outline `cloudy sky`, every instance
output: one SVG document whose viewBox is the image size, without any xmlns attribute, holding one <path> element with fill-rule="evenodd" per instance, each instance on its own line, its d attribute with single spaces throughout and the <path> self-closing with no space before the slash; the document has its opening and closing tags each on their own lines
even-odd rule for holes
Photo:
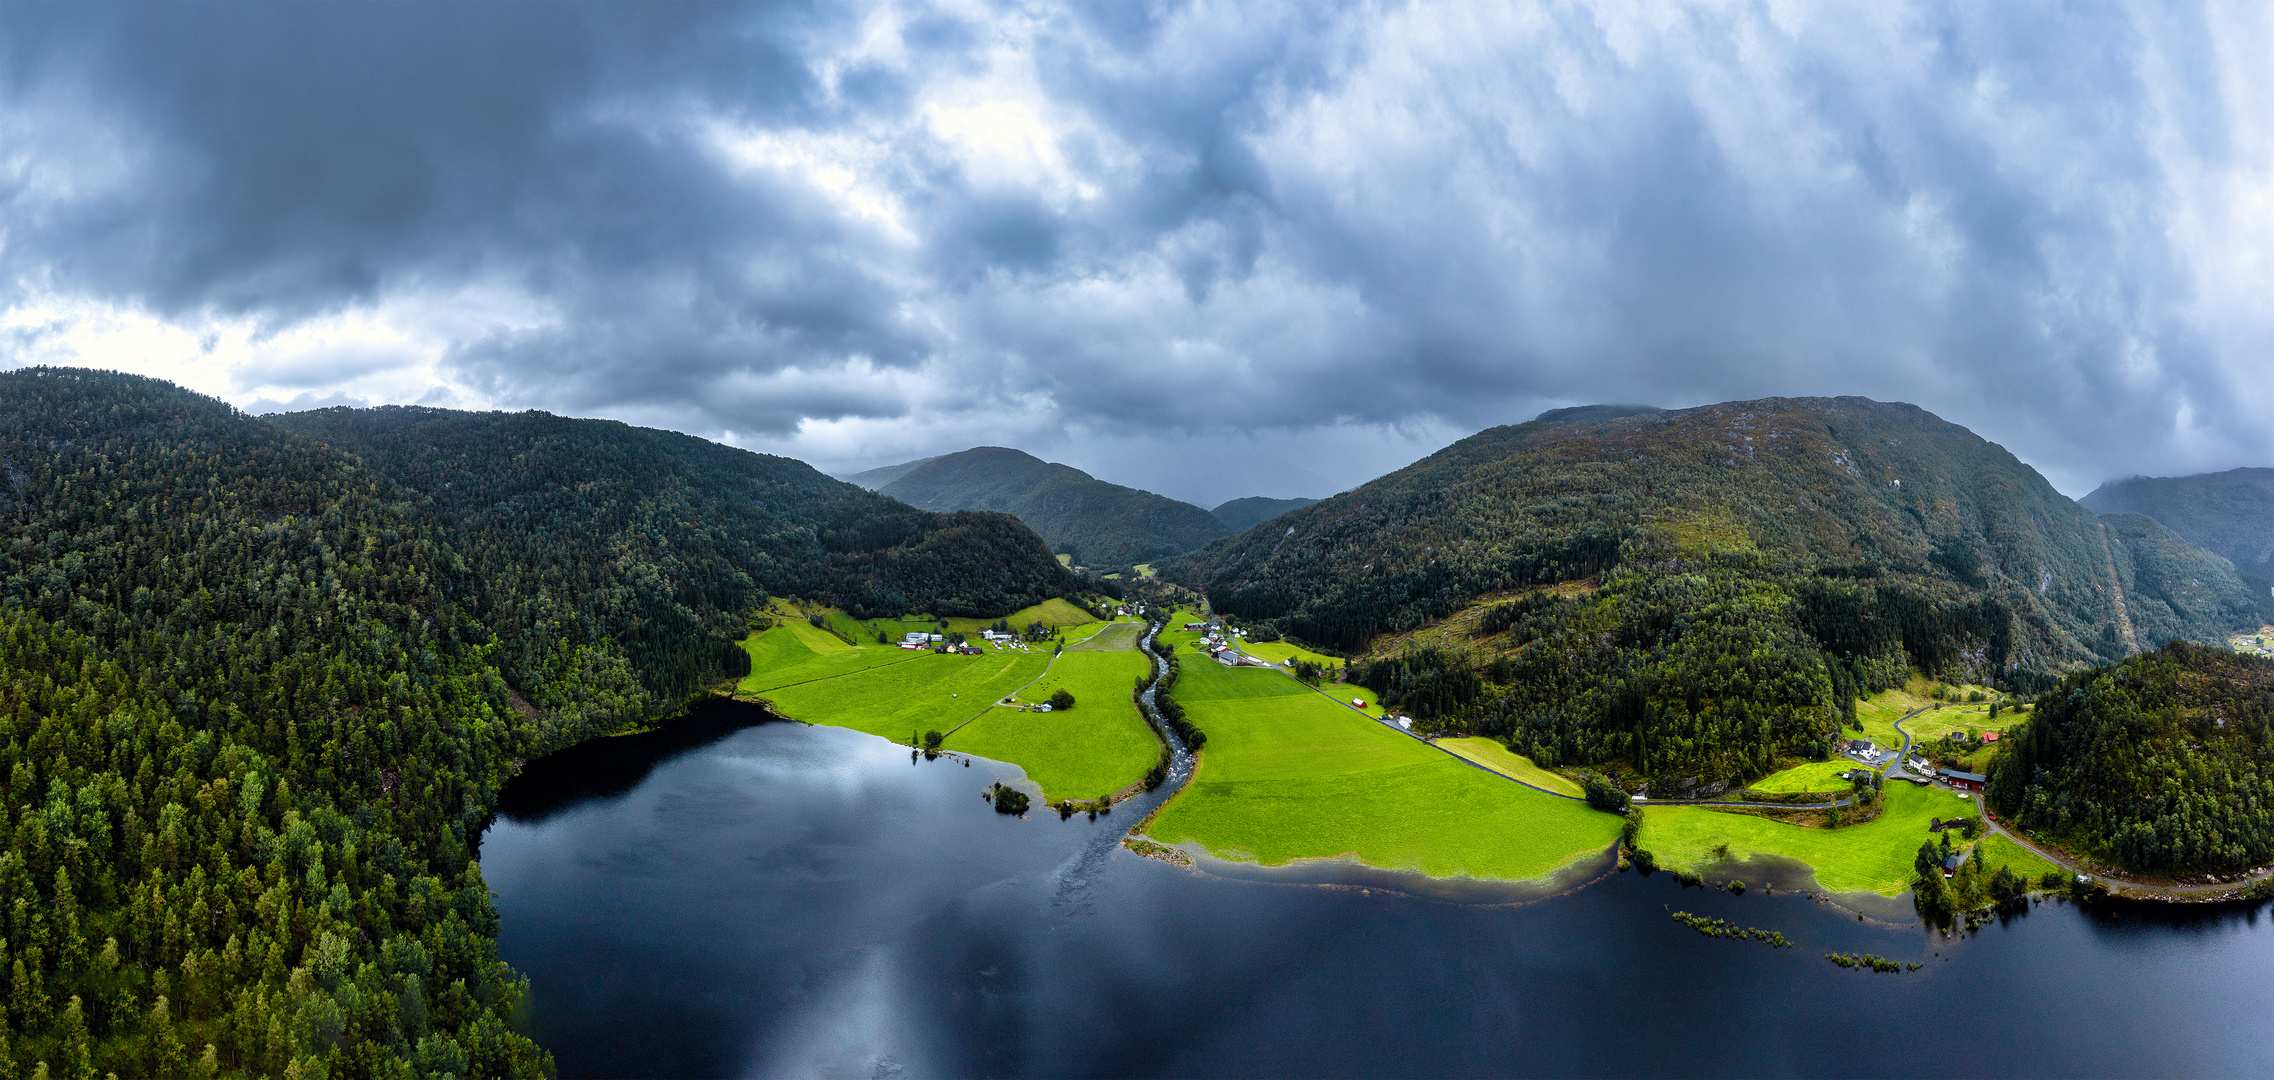
<svg viewBox="0 0 2274 1080">
<path fill-rule="evenodd" d="M 386 402 L 555 411 L 673 428 L 846 471 L 982 444 L 1010 445 L 1193 501 L 1339 491 L 1475 430 L 1566 404 L 1619 400 L 1678 406 L 1769 395 L 1857 394 L 1918 403 L 2008 446 L 2074 495 L 2114 476 L 2274 464 L 2274 38 L 2267 7 L 1653 3 L 1596 6 L 1326 4 L 415 6 L 0 6 L 0 364 L 79 363 L 160 375 L 255 410 Z"/>
</svg>

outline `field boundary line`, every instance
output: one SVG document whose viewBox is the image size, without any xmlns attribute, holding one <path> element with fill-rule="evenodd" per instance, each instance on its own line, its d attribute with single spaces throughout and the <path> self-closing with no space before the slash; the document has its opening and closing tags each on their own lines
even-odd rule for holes
<svg viewBox="0 0 2274 1080">
<path fill-rule="evenodd" d="M 1055 651 L 1044 671 L 1028 682 L 1009 692 L 1005 697 L 1012 697 L 1045 678 L 1054 667 L 1056 660 L 1074 646 L 1069 645 Z M 943 739 L 980 718 L 1001 699 L 996 697 L 970 717 L 951 728 L 943 734 Z M 1072 645 L 1084 644 L 1098 636 L 1115 624 L 1107 621 L 1097 632 Z"/>
</svg>

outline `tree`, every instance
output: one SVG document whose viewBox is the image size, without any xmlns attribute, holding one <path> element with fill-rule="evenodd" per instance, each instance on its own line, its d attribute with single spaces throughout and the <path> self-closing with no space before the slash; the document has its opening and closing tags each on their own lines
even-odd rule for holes
<svg viewBox="0 0 2274 1080">
<path fill-rule="evenodd" d="M 1064 711 L 1073 708 L 1075 704 L 1075 697 L 1066 689 L 1060 688 L 1051 695 L 1049 702 L 1054 711 Z"/>
<path fill-rule="evenodd" d="M 1600 774 L 1591 773 L 1586 777 L 1585 790 L 1588 803 L 1597 809 L 1621 814 L 1632 805 L 1628 794 Z"/>
</svg>

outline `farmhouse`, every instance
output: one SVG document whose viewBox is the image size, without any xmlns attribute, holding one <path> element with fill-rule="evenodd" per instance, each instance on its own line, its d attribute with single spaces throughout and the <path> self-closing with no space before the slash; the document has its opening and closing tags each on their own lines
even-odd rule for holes
<svg viewBox="0 0 2274 1080">
<path fill-rule="evenodd" d="M 1986 777 L 1976 774 L 1947 770 L 1943 770 L 1940 775 L 1952 788 L 1980 791 L 1986 782 Z"/>
</svg>

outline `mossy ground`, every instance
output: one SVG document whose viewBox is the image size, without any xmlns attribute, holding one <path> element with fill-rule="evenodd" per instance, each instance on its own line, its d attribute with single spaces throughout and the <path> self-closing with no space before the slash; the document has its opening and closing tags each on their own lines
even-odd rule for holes
<svg viewBox="0 0 2274 1080">
<path fill-rule="evenodd" d="M 1156 818 L 1147 835 L 1171 843 L 1195 841 L 1216 855 L 1281 865 L 1297 859 L 1352 856 L 1369 865 L 1419 871 L 1432 875 L 1518 880 L 1538 878 L 1610 844 L 1620 832 L 1618 817 L 1507 782 L 1362 717 L 1278 671 L 1229 668 L 1188 657 L 1174 696 L 1209 739 L 1195 778 Z"/>
</svg>

